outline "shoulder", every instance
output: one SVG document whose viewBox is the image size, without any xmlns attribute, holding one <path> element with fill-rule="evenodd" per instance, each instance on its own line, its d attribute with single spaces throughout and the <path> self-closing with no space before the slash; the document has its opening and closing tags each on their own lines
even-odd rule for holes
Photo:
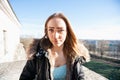
<svg viewBox="0 0 120 80">
<path fill-rule="evenodd" d="M 79 44 L 79 48 L 81 55 L 82 56 L 83 56 L 86 62 L 89 62 L 90 60 L 90 55 L 88 50 L 83 43 L 81 43 Z"/>
<path fill-rule="evenodd" d="M 74 61 L 74 64 L 78 63 L 82 64 L 86 62 L 86 59 L 82 56 L 77 56 Z"/>
<path fill-rule="evenodd" d="M 28 47 L 26 52 L 27 52 L 28 59 L 32 57 L 34 56 L 32 55 L 35 55 L 38 51 L 38 50 L 40 47 L 40 43 L 41 39 L 33 39 L 31 43 L 30 45 L 29 43 L 29 47 Z"/>
</svg>

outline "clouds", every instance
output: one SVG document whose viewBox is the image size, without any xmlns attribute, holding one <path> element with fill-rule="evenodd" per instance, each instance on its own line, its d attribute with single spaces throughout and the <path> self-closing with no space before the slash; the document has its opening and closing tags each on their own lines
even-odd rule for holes
<svg viewBox="0 0 120 80">
<path fill-rule="evenodd" d="M 120 40 L 119 33 L 120 35 L 120 27 L 119 26 L 107 25 L 101 25 L 101 27 L 94 28 L 90 28 L 92 27 L 85 29 L 87 28 L 81 29 L 79 29 L 76 34 L 77 34 L 77 37 L 81 39 L 98 39 L 102 40 L 100 39 L 109 40 Z"/>
</svg>

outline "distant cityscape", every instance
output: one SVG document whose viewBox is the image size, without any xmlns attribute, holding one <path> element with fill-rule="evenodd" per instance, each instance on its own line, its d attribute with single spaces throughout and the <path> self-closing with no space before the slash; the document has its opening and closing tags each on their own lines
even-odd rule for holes
<svg viewBox="0 0 120 80">
<path fill-rule="evenodd" d="M 81 40 L 85 43 L 83 44 L 91 44 L 96 46 L 96 48 L 99 47 L 100 43 L 106 45 L 104 46 L 109 46 L 109 49 L 110 47 L 113 51 L 113 47 L 115 50 L 117 46 L 119 49 L 120 44 L 120 40 L 93 40 L 87 39 L 89 40 Z"/>
<path fill-rule="evenodd" d="M 120 59 L 120 40 L 91 40 L 87 39 L 89 40 L 81 40 L 88 49 L 89 49 L 90 53 L 102 56 L 105 56 L 112 57 Z"/>
</svg>

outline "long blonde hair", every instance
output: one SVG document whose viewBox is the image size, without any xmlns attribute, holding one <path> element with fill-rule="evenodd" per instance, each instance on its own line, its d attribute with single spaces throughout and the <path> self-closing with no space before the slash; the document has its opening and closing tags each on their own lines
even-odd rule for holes
<svg viewBox="0 0 120 80">
<path fill-rule="evenodd" d="M 42 42 L 41 41 L 41 46 L 45 49 L 51 48 L 52 46 L 52 44 L 48 38 L 46 38 L 47 36 L 47 25 L 50 19 L 57 17 L 63 19 L 66 24 L 67 29 L 67 33 L 66 40 L 65 39 L 63 50 L 64 54 L 68 61 L 73 61 L 73 58 L 74 60 L 76 56 L 84 56 L 85 58 L 89 57 L 87 49 L 86 50 L 82 43 L 79 43 L 77 37 L 75 35 L 75 33 L 74 33 L 72 28 L 71 25 L 66 17 L 61 13 L 55 13 L 50 16 L 48 18 L 45 23 L 45 31 L 44 29 L 45 34 L 41 40 Z"/>
<path fill-rule="evenodd" d="M 52 44 L 47 36 L 47 25 L 50 19 L 55 18 L 53 17 L 58 17 L 62 19 L 63 19 L 66 24 L 67 30 L 67 34 L 66 39 L 64 43 L 63 52 L 65 56 L 66 60 L 67 70 L 66 80 L 70 80 L 71 66 L 74 61 L 74 59 L 78 56 L 83 56 L 87 62 L 88 60 L 89 62 L 90 58 L 87 48 L 85 48 L 85 47 L 82 43 L 81 41 L 80 43 L 75 35 L 75 33 L 74 33 L 72 28 L 67 18 L 61 13 L 55 13 L 49 17 L 48 18 L 45 23 L 45 34 L 42 38 L 38 40 L 34 40 L 33 44 L 30 46 L 34 48 L 29 49 L 29 53 L 31 53 L 35 54 L 37 50 L 37 47 L 38 45 L 43 48 L 47 51 L 48 49 L 52 48 L 53 45 Z"/>
</svg>

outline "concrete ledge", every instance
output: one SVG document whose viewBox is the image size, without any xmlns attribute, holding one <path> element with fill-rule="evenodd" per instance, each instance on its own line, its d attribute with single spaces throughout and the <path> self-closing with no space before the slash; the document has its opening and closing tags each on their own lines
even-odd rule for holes
<svg viewBox="0 0 120 80">
<path fill-rule="evenodd" d="M 26 62 L 25 60 L 23 61 L 18 61 L 14 62 L 2 63 L 0 65 L 0 80 L 19 80 L 19 77 Z M 93 71 L 92 71 L 87 68 L 83 66 L 83 68 L 85 72 L 85 77 L 86 79 L 84 80 L 108 80 L 108 79 L 98 74 Z"/>
<path fill-rule="evenodd" d="M 85 80 L 108 80 L 108 79 L 97 73 L 83 66 L 83 67 L 85 74 Z"/>
<path fill-rule="evenodd" d="M 14 62 L 2 63 L 0 65 L 0 80 L 19 80 L 20 73 L 21 73 L 24 66 L 26 62 L 27 61 L 18 61 Z"/>
</svg>

